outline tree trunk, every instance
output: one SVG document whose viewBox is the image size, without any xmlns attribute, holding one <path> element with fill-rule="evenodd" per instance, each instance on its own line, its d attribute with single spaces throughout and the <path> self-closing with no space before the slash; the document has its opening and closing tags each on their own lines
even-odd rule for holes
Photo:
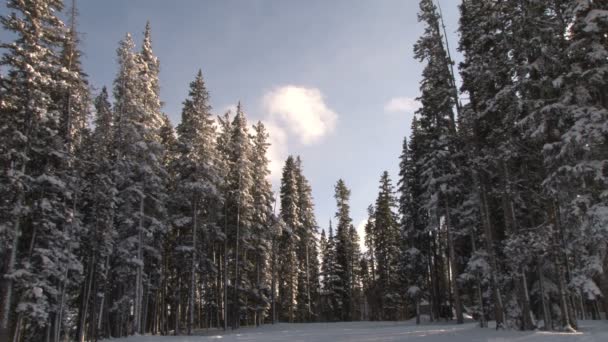
<svg viewBox="0 0 608 342">
<path fill-rule="evenodd" d="M 275 274 L 276 274 L 275 268 L 276 262 L 276 255 L 275 236 L 273 233 L 272 242 L 272 259 L 271 282 L 271 300 L 272 314 L 272 318 L 271 320 L 272 324 L 275 324 L 276 318 L 276 278 Z"/>
<path fill-rule="evenodd" d="M 241 177 L 239 174 L 239 189 L 237 209 L 236 226 L 235 256 L 235 281 L 234 285 L 233 316 L 234 316 L 233 320 L 232 329 L 236 329 L 238 328 L 240 312 L 239 307 L 238 293 L 239 281 L 239 257 L 240 223 L 240 195 Z"/>
<path fill-rule="evenodd" d="M 550 206 L 549 213 L 550 220 L 552 224 L 553 230 L 552 234 L 553 240 L 553 253 L 554 263 L 557 273 L 558 292 L 559 296 L 562 322 L 562 328 L 566 331 L 573 332 L 575 331 L 571 323 L 570 310 L 565 287 L 563 268 L 559 258 L 561 246 L 559 234 L 560 229 L 557 215 L 558 215 L 555 207 L 552 202 Z"/>
<path fill-rule="evenodd" d="M 307 321 L 310 322 L 311 318 L 311 305 L 310 286 L 309 265 L 309 258 L 308 241 L 306 241 L 306 246 L 305 250 L 306 254 L 306 277 L 307 297 Z"/>
<path fill-rule="evenodd" d="M 140 215 L 139 219 L 138 240 L 137 257 L 138 261 L 136 279 L 135 297 L 134 316 L 134 333 L 141 333 L 141 317 L 142 311 L 143 289 L 143 230 L 144 208 L 144 201 L 145 197 L 143 194 L 140 199 Z"/>
<path fill-rule="evenodd" d="M 13 282 L 12 277 L 3 277 L 0 280 L 2 284 L 2 289 L 0 301 L 1 305 L 0 312 L 0 340 L 8 342 L 10 333 L 9 321 L 12 304 L 13 290 Z M 21 236 L 21 218 L 18 216 L 15 220 L 14 229 L 14 234 L 7 264 L 5 275 L 11 275 L 15 270 L 15 266 L 17 258 L 17 249 L 19 244 L 19 240 Z M 17 198 L 17 207 L 21 207 L 24 201 L 24 192 L 20 191 Z M 21 173 L 25 173 L 25 162 L 21 168 Z"/>
<path fill-rule="evenodd" d="M 539 288 L 541 296 L 541 300 L 543 312 L 544 330 L 553 330 L 552 318 L 551 316 L 550 309 L 546 300 L 544 286 L 544 277 L 542 271 L 542 259 L 539 259 L 537 266 L 539 281 Z"/>
<path fill-rule="evenodd" d="M 224 261 L 223 259 L 224 265 L 224 286 L 223 284 L 224 292 L 224 301 L 223 299 L 224 305 L 224 331 L 228 330 L 227 329 L 228 323 L 228 290 L 227 286 L 228 282 L 228 260 L 227 256 L 228 256 L 227 225 L 227 215 L 226 204 L 225 202 L 224 213 L 225 213 L 224 218 Z"/>
<path fill-rule="evenodd" d="M 83 287 L 81 302 L 79 317 L 78 334 L 78 341 L 84 342 L 85 338 L 86 331 L 85 326 L 88 313 L 88 309 L 90 294 L 92 290 L 94 274 L 94 269 L 96 253 L 94 250 L 91 254 L 90 259 L 86 281 Z"/>
<path fill-rule="evenodd" d="M 451 272 L 451 283 L 456 314 L 457 324 L 464 324 L 462 303 L 461 302 L 458 283 L 456 278 L 458 278 L 455 265 L 455 252 L 453 238 L 451 230 L 451 220 L 449 210 L 447 195 L 444 200 L 445 208 L 445 218 L 447 235 L 448 241 L 449 257 L 449 261 Z"/>
<path fill-rule="evenodd" d="M 419 325 L 420 323 L 420 295 L 417 295 L 415 301 L 416 299 L 416 325 Z"/>
<path fill-rule="evenodd" d="M 496 328 L 504 328 L 504 308 L 501 293 L 496 276 L 497 268 L 497 262 L 493 244 L 493 239 L 492 228 L 490 224 L 489 212 L 487 203 L 485 182 L 480 181 L 480 190 L 479 188 L 482 217 L 487 252 L 490 257 L 491 286 L 492 286 L 494 296 Z"/>
<path fill-rule="evenodd" d="M 485 319 L 485 313 L 483 301 L 482 284 L 479 276 L 475 275 L 476 284 L 475 288 L 477 299 L 479 303 L 479 324 L 481 328 L 487 327 L 487 323 Z M 475 254 L 477 250 L 476 245 L 475 236 L 475 232 L 474 227 L 470 233 L 472 253 Z"/>
<path fill-rule="evenodd" d="M 191 336 L 194 317 L 194 303 L 195 291 L 196 263 L 196 245 L 197 223 L 197 201 L 194 197 L 193 204 L 193 213 L 192 218 L 193 222 L 192 235 L 192 249 L 191 272 L 191 276 L 189 296 L 189 316 L 187 332 Z"/>
<path fill-rule="evenodd" d="M 503 173 L 503 189 L 502 200 L 505 223 L 505 229 L 509 235 L 514 236 L 518 233 L 519 229 L 512 197 L 510 183 L 510 175 L 507 163 L 504 159 L 500 161 Z M 516 284 L 516 291 L 519 298 L 519 303 L 522 314 L 520 330 L 532 330 L 536 327 L 532 316 L 525 272 L 525 265 L 520 265 L 517 267 Z"/>
</svg>

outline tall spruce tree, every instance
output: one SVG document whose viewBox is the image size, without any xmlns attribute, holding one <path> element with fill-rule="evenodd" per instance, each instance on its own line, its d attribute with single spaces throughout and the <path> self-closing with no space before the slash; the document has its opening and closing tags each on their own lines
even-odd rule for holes
<svg viewBox="0 0 608 342">
<path fill-rule="evenodd" d="M 340 320 L 341 306 L 342 301 L 341 294 L 338 290 L 341 281 L 337 272 L 336 246 L 336 242 L 331 221 L 330 219 L 328 230 L 327 240 L 324 244 L 323 239 L 324 235 L 322 235 L 321 242 L 322 263 L 321 265 L 322 287 L 322 298 L 323 306 L 322 315 L 324 320 L 330 322 Z"/>
<path fill-rule="evenodd" d="M 117 142 L 118 205 L 116 218 L 119 241 L 114 267 L 114 274 L 116 282 L 115 311 L 117 322 L 124 322 L 121 318 L 129 311 L 128 300 L 132 300 L 134 304 L 134 318 L 132 327 L 115 325 L 115 335 L 122 335 L 128 332 L 143 333 L 145 306 L 149 302 L 144 298 L 144 294 L 153 284 L 152 272 L 157 269 L 160 258 L 159 244 L 162 239 L 166 229 L 164 222 L 165 210 L 164 204 L 166 195 L 165 188 L 166 171 L 162 163 L 164 150 L 160 140 L 159 130 L 162 117 L 158 107 L 151 104 L 161 104 L 155 93 L 147 91 L 155 82 L 155 74 L 147 71 L 148 67 L 137 54 L 133 53 L 134 43 L 128 34 L 118 49 L 119 70 L 114 89 Z"/>
<path fill-rule="evenodd" d="M 294 322 L 295 318 L 296 309 L 295 305 L 297 285 L 298 265 L 296 257 L 296 251 L 297 233 L 300 227 L 299 216 L 299 200 L 297 182 L 297 167 L 296 162 L 293 156 L 289 156 L 286 161 L 284 166 L 281 180 L 280 195 L 281 207 L 280 216 L 285 225 L 285 229 L 282 232 L 278 245 L 283 254 L 279 266 L 279 309 L 280 314 L 279 318 L 289 322 Z"/>
<path fill-rule="evenodd" d="M 451 61 L 448 56 L 444 45 L 440 27 L 440 18 L 432 0 L 420 0 L 419 20 L 426 24 L 425 31 L 414 46 L 415 57 L 420 61 L 426 63 L 422 76 L 420 101 L 422 106 L 417 112 L 420 126 L 421 144 L 424 151 L 420 163 L 425 206 L 429 213 L 428 230 L 438 245 L 446 244 L 447 256 L 447 265 L 450 270 L 449 274 L 439 270 L 443 257 L 439 258 L 440 263 L 433 265 L 437 275 L 435 287 L 439 287 L 439 278 L 448 277 L 447 282 L 452 285 L 448 296 L 453 298 L 458 323 L 463 323 L 462 305 L 457 280 L 458 272 L 455 262 L 456 258 L 454 244 L 454 226 L 452 218 L 452 210 L 455 205 L 457 188 L 454 186 L 456 173 L 451 157 L 454 152 L 456 130 L 454 108 L 457 104 L 454 94 L 454 79 L 450 72 Z M 435 298 L 435 312 L 439 315 L 441 299 Z M 448 240 L 443 242 L 441 238 L 444 230 Z"/>
<path fill-rule="evenodd" d="M 87 181 L 82 191 L 81 207 L 83 212 L 83 224 L 85 228 L 85 234 L 82 239 L 81 256 L 84 268 L 84 279 L 81 284 L 78 316 L 77 337 L 78 341 L 83 341 L 86 337 L 97 338 L 100 332 L 99 325 L 103 313 L 107 310 L 106 291 L 110 285 L 108 281 L 109 261 L 115 246 L 114 212 L 116 203 L 116 192 L 114 170 L 114 124 L 113 113 L 105 86 L 95 99 L 95 128 L 91 135 L 84 137 L 84 161 L 83 176 Z"/>
<path fill-rule="evenodd" d="M 400 239 L 397 218 L 395 211 L 397 204 L 394 194 L 394 189 L 387 171 L 384 171 L 380 180 L 379 193 L 375 204 L 374 219 L 374 226 L 373 233 L 375 258 L 377 265 L 377 275 L 378 279 L 377 290 L 382 294 L 379 298 L 379 309 L 380 319 L 385 320 L 397 320 L 399 314 L 401 301 L 398 286 L 399 275 L 398 271 L 399 239 Z"/>
<path fill-rule="evenodd" d="M 298 261 L 297 290 L 296 298 L 297 304 L 297 320 L 301 322 L 309 322 L 313 320 L 315 315 L 316 300 L 318 297 L 319 275 L 318 267 L 317 226 L 312 199 L 312 190 L 307 179 L 303 174 L 302 163 L 300 157 L 297 157 L 295 161 L 295 174 L 297 190 L 297 209 L 299 226 L 296 232 L 297 236 L 296 257 Z"/>
<path fill-rule="evenodd" d="M 341 178 L 336 184 L 334 188 L 335 192 L 334 197 L 337 204 L 337 211 L 335 215 L 337 222 L 335 241 L 336 264 L 335 273 L 339 280 L 333 290 L 339 294 L 340 301 L 338 306 L 334 308 L 336 316 L 341 320 L 348 321 L 352 320 L 351 314 L 352 302 L 352 283 L 353 279 L 351 259 L 352 247 L 352 241 L 350 235 L 350 229 L 352 224 L 352 220 L 350 216 L 350 191 L 344 182 Z"/>
<path fill-rule="evenodd" d="M 253 321 L 255 325 L 263 324 L 270 299 L 268 270 L 271 254 L 272 226 L 275 220 L 272 205 L 274 201 L 272 186 L 269 180 L 270 173 L 267 152 L 270 145 L 268 141 L 269 135 L 262 122 L 258 122 L 253 128 L 254 134 L 253 138 L 252 163 L 252 195 L 253 199 L 252 228 L 252 251 L 249 262 L 255 266 L 250 269 L 250 278 L 252 282 L 252 293 Z"/>
<path fill-rule="evenodd" d="M 2 203 L 3 247 L 2 257 L 7 259 L 3 273 L 12 276 L 3 278 L 0 317 L 0 337 L 37 341 L 47 334 L 57 341 L 64 333 L 66 289 L 78 280 L 74 277 L 81 272 L 81 265 L 75 253 L 78 246 L 79 227 L 74 205 L 69 153 L 66 149 L 69 144 L 61 129 L 65 116 L 54 96 L 58 91 L 66 91 L 66 84 L 59 80 L 77 76 L 63 67 L 59 51 L 68 31 L 57 15 L 64 7 L 61 1 L 36 1 L 29 3 L 10 0 L 7 4 L 12 14 L 1 17 L 2 27 L 15 34 L 14 41 L 1 44 L 4 51 L 1 63 L 7 73 L 2 79 L 2 166 L 2 192 L 5 199 Z M 31 247 L 25 249 L 18 248 L 22 242 Z M 15 312 L 16 318 L 11 320 L 11 312 Z"/>
<path fill-rule="evenodd" d="M 188 284 L 189 291 L 187 296 L 188 320 L 187 326 L 188 334 L 192 333 L 196 301 L 196 290 L 202 280 L 203 274 L 210 273 L 210 262 L 211 256 L 208 255 L 208 237 L 214 233 L 215 222 L 219 219 L 216 214 L 219 210 L 218 205 L 221 201 L 219 189 L 220 183 L 220 176 L 216 166 L 217 154 L 215 147 L 215 124 L 211 111 L 208 94 L 203 78 L 200 69 L 190 86 L 190 90 L 182 111 L 182 119 L 178 128 L 177 157 L 171 166 L 175 177 L 171 202 L 171 220 L 178 237 L 176 252 L 181 254 L 175 258 L 177 267 L 185 268 L 177 273 L 184 275 L 189 275 Z"/>
<path fill-rule="evenodd" d="M 227 201 L 226 208 L 226 217 L 228 221 L 228 241 L 229 247 L 232 251 L 231 255 L 232 279 L 232 315 L 231 324 L 233 329 L 239 328 L 242 316 L 246 314 L 248 295 L 251 290 L 251 285 L 246 273 L 247 268 L 247 252 L 251 247 L 253 214 L 252 209 L 253 199 L 251 191 L 253 179 L 251 158 L 252 146 L 246 117 L 239 101 L 235 116 L 230 127 L 230 138 L 227 150 L 227 167 L 225 196 Z"/>
</svg>

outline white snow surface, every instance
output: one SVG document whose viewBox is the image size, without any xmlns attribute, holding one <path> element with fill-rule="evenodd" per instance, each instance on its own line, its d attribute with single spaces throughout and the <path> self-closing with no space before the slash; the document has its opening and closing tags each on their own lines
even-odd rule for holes
<svg viewBox="0 0 608 342">
<path fill-rule="evenodd" d="M 266 325 L 256 328 L 245 327 L 235 331 L 224 332 L 215 330 L 204 330 L 198 331 L 196 336 L 136 336 L 127 338 L 110 340 L 114 342 L 230 342 L 234 341 L 261 342 L 271 341 L 302 342 L 310 341 L 329 342 L 352 341 L 356 342 L 387 341 L 461 342 L 477 341 L 500 342 L 512 341 L 523 342 L 608 342 L 608 321 L 603 321 L 579 321 L 579 331 L 575 333 L 565 333 L 561 332 L 497 330 L 493 328 L 479 328 L 476 323 L 467 323 L 460 325 L 449 323 L 429 323 L 417 326 L 412 321 L 404 322 L 358 322 L 324 323 L 290 324 L 284 323 L 273 325 Z"/>
</svg>

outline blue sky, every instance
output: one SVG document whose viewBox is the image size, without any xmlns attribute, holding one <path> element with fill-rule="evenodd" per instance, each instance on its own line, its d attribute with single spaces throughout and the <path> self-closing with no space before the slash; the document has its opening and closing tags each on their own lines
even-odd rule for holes
<svg viewBox="0 0 608 342">
<path fill-rule="evenodd" d="M 111 87 L 116 71 L 116 47 L 127 31 L 132 33 L 139 47 L 146 20 L 151 21 L 153 48 L 161 63 L 161 95 L 165 110 L 175 125 L 179 120 L 182 102 L 187 94 L 188 85 L 200 67 L 203 71 L 214 109 L 218 115 L 240 100 L 251 122 L 262 119 L 271 126 L 275 146 L 272 151 L 275 172 L 287 153 L 302 156 L 305 174 L 311 183 L 320 227 L 325 227 L 335 211 L 332 186 L 342 177 L 351 190 L 351 205 L 354 224 L 358 225 L 366 218 L 366 207 L 376 199 L 379 176 L 384 169 L 389 171 L 395 183 L 402 138 L 408 134 L 415 104 L 411 99 L 417 97 L 422 65 L 413 59 L 413 45 L 424 27 L 417 22 L 418 0 L 225 0 L 221 1 L 183 0 L 171 1 L 149 0 L 79 0 L 79 29 L 83 35 L 84 66 L 96 91 L 104 85 Z M 440 0 L 446 22 L 451 48 L 457 45 L 457 0 Z M 272 180 L 276 187 L 279 178 L 275 173 Z"/>
</svg>

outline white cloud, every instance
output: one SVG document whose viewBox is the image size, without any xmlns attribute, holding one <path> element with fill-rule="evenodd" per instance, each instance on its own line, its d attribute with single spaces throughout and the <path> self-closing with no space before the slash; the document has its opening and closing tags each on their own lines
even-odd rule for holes
<svg viewBox="0 0 608 342">
<path fill-rule="evenodd" d="M 324 98 L 320 90 L 316 88 L 309 88 L 292 85 L 286 85 L 274 89 L 265 94 L 263 101 L 264 108 L 270 117 L 266 121 L 285 125 L 289 133 L 297 136 L 301 144 L 311 144 L 317 142 L 323 137 L 332 132 L 335 127 L 337 121 L 338 115 L 325 104 Z"/>
<path fill-rule="evenodd" d="M 414 98 L 408 97 L 394 97 L 385 104 L 384 109 L 387 112 L 399 112 L 412 113 L 416 111 L 421 105 L 419 101 Z"/>
<path fill-rule="evenodd" d="M 367 248 L 365 244 L 365 224 L 366 226 L 368 220 L 367 219 L 363 219 L 357 224 L 356 229 L 360 239 L 359 244 L 360 244 L 360 248 L 362 252 L 366 252 Z"/>
</svg>

